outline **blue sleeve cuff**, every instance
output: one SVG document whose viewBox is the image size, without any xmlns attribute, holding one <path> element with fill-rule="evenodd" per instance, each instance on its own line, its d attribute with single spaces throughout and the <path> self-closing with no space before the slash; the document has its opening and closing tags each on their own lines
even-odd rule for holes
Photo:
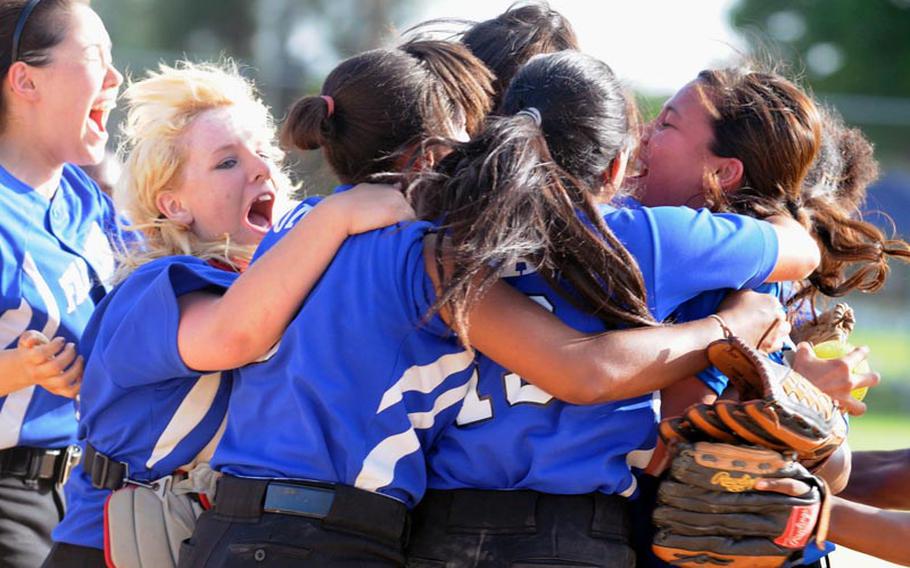
<svg viewBox="0 0 910 568">
<path fill-rule="evenodd" d="M 720 396 L 729 384 L 729 380 L 727 376 L 721 372 L 715 366 L 711 366 L 696 375 L 697 378 L 701 381 L 716 394 Z"/>
</svg>

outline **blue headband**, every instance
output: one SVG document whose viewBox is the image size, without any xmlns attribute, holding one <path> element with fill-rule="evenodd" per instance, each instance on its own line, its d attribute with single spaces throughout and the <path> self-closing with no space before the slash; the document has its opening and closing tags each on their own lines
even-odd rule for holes
<svg viewBox="0 0 910 568">
<path fill-rule="evenodd" d="M 10 60 L 10 66 L 17 61 L 19 56 L 19 45 L 22 33 L 26 23 L 31 13 L 40 1 L 41 0 L 30 0 L 19 14 L 12 40 L 12 46 Z"/>
</svg>

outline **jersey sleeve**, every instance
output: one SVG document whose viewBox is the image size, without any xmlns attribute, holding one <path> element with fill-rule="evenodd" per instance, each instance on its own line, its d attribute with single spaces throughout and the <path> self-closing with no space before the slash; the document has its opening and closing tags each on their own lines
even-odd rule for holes
<svg viewBox="0 0 910 568">
<path fill-rule="evenodd" d="M 284 215 L 279 220 L 267 234 L 257 248 L 251 262 L 256 262 L 264 254 L 287 234 L 296 224 L 301 219 L 316 207 L 324 198 L 320 196 L 314 196 L 301 202 L 295 207 Z"/>
<path fill-rule="evenodd" d="M 688 322 L 704 318 L 717 312 L 719 306 L 724 299 L 729 290 L 713 290 L 700 294 L 681 305 L 675 313 L 673 319 L 678 322 Z M 729 383 L 729 378 L 713 366 L 711 366 L 696 375 L 698 379 L 720 396 Z M 777 296 L 783 303 L 785 294 L 790 290 L 789 286 L 779 283 L 765 283 L 754 287 L 755 291 Z M 783 360 L 781 352 L 769 354 L 772 359 L 779 363 Z"/>
<path fill-rule="evenodd" d="M 447 337 L 452 332 L 437 314 L 430 315 L 430 311 L 436 299 L 434 287 L 426 271 L 423 253 L 423 239 L 433 228 L 432 224 L 420 221 L 399 224 L 348 238 L 341 254 L 335 260 L 346 263 L 346 270 L 350 278 L 363 280 L 356 288 L 368 289 L 374 298 L 376 317 L 389 317 L 388 325 L 404 325 L 411 329 L 418 327 L 428 332 Z M 357 264 L 350 264 L 353 259 Z"/>
<path fill-rule="evenodd" d="M 88 329 L 87 334 L 96 339 L 87 357 L 88 369 L 94 363 L 93 358 L 98 357 L 116 384 L 125 388 L 153 383 L 196 373 L 185 365 L 178 352 L 177 339 L 179 316 L 178 298 L 184 294 L 205 290 L 217 294 L 223 293 L 236 278 L 236 274 L 215 268 L 193 257 L 172 257 L 150 263 L 140 268 L 110 294 L 99 311 L 98 318 L 89 323 L 98 327 L 97 335 Z"/>
<path fill-rule="evenodd" d="M 416 325 L 431 333 L 444 337 L 453 335 L 452 331 L 442 319 L 438 313 L 430 313 L 437 299 L 435 287 L 427 271 L 424 256 L 424 238 L 433 231 L 433 226 L 426 223 L 417 223 L 412 225 L 410 229 L 412 234 L 406 245 L 407 246 L 404 277 L 402 281 L 403 294 L 407 301 L 406 305 L 412 322 Z"/>
<path fill-rule="evenodd" d="M 645 276 L 654 314 L 662 318 L 673 312 L 678 305 L 707 290 L 753 288 L 766 280 L 776 265 L 778 253 L 778 241 L 773 227 L 766 222 L 735 214 L 714 214 L 704 208 L 698 211 L 683 207 L 642 208 L 623 211 L 622 223 L 629 226 L 625 231 L 632 239 L 624 243 L 638 260 Z"/>
</svg>

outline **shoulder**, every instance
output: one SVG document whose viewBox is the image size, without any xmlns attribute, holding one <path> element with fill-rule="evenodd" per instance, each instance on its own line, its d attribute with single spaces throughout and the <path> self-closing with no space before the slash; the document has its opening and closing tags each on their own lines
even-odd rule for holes
<svg viewBox="0 0 910 568">
<path fill-rule="evenodd" d="M 110 199 L 88 175 L 82 169 L 77 166 L 66 163 L 63 169 L 62 180 L 73 190 L 75 197 L 80 198 L 81 201 L 92 204 L 99 208 L 107 206 L 109 209 L 112 203 Z"/>
<path fill-rule="evenodd" d="M 239 276 L 235 273 L 217 268 L 198 258 L 191 256 L 172 256 L 153 260 L 141 266 L 131 273 L 118 287 L 136 290 L 146 289 L 153 283 L 160 280 L 175 291 L 197 289 L 208 285 L 228 287 Z"/>
<path fill-rule="evenodd" d="M 96 219 L 102 225 L 106 233 L 113 229 L 114 211 L 113 202 L 83 170 L 77 166 L 65 163 L 61 181 L 61 187 L 64 191 L 64 196 L 71 211 L 78 211 L 83 220 Z"/>
</svg>

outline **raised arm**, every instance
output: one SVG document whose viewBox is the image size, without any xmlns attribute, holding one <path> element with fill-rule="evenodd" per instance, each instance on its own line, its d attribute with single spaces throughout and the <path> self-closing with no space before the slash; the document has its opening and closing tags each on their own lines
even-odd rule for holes
<svg viewBox="0 0 910 568">
<path fill-rule="evenodd" d="M 276 343 L 303 301 L 322 275 L 348 236 L 414 218 L 414 213 L 400 192 L 394 188 L 372 186 L 355 188 L 329 197 L 300 219 L 287 235 L 258 260 L 222 295 L 202 292 L 184 295 L 180 301 L 181 314 L 178 335 L 178 348 L 181 357 L 188 367 L 201 371 L 229 369 L 250 363 L 264 354 Z"/>
<path fill-rule="evenodd" d="M 805 279 L 816 269 L 821 260 L 821 253 L 817 243 L 805 228 L 792 218 L 784 215 L 776 215 L 764 219 L 774 227 L 778 240 L 778 258 L 776 266 L 766 281 L 771 282 L 779 282 Z"/>
</svg>

